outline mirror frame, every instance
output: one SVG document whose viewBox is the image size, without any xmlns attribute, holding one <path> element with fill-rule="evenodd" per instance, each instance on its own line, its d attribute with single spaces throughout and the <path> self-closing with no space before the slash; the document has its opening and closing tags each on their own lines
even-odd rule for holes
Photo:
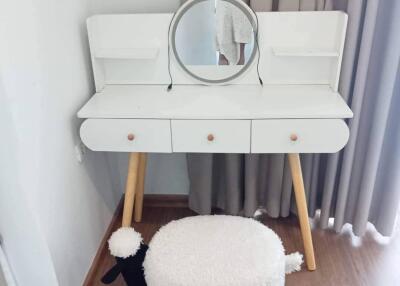
<svg viewBox="0 0 400 286">
<path fill-rule="evenodd" d="M 253 50 L 249 58 L 248 62 L 244 64 L 242 68 L 236 73 L 232 75 L 222 79 L 215 80 L 201 77 L 195 74 L 188 69 L 183 63 L 178 54 L 176 47 L 175 40 L 177 28 L 179 23 L 185 12 L 197 4 L 206 1 L 211 1 L 209 0 L 190 0 L 180 7 L 173 17 L 170 30 L 169 43 L 172 48 L 172 50 L 174 57 L 178 64 L 183 70 L 183 71 L 196 80 L 209 85 L 217 85 L 226 84 L 240 77 L 253 65 L 256 55 L 258 51 L 257 26 L 254 13 L 247 5 L 240 0 L 219 0 L 228 2 L 235 6 L 243 12 L 247 17 L 251 24 L 253 28 L 254 41 L 254 45 Z"/>
</svg>

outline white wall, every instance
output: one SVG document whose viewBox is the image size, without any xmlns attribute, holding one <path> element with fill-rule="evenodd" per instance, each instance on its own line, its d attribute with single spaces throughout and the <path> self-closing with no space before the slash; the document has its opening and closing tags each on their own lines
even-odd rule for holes
<svg viewBox="0 0 400 286">
<path fill-rule="evenodd" d="M 175 12 L 178 7 L 179 7 L 181 2 L 185 2 L 182 0 L 120 0 L 89 0 L 90 10 L 91 14 L 102 14 L 125 13 L 162 13 Z"/>
<path fill-rule="evenodd" d="M 77 110 L 89 97 L 93 91 L 85 28 L 84 24 L 90 8 L 85 1 L 18 0 L 1 2 L 0 44 L 1 82 L 1 118 L 2 150 L 0 164 L 0 232 L 4 239 L 4 246 L 19 285 L 50 285 L 67 285 L 81 285 L 120 197 L 120 193 L 113 190 L 105 154 L 88 152 L 83 164 L 79 164 L 75 157 L 74 146 L 79 141 L 78 132 L 79 122 L 75 115 Z"/>
<path fill-rule="evenodd" d="M 0 6 L 0 130 L 1 137 L 0 160 L 0 234 L 2 238 L 2 245 L 10 263 L 18 285 L 58 285 L 52 259 L 35 207 L 29 198 L 29 194 L 37 191 L 38 161 L 37 151 L 38 142 L 37 138 L 39 102 L 35 101 L 36 97 L 42 92 L 38 83 L 40 75 L 40 68 L 37 56 L 37 46 L 33 13 L 33 4 L 29 1 L 1 1 Z M 21 22 L 21 18 L 27 21 Z"/>
<path fill-rule="evenodd" d="M 76 117 L 76 112 L 93 93 L 93 83 L 88 52 L 85 20 L 89 15 L 97 13 L 166 12 L 173 11 L 179 6 L 179 1 L 137 0 L 133 1 L 83 0 L 56 1 L 48 0 L 16 0 L 0 2 L 0 131 L 2 135 L 2 147 L 0 153 L 0 230 L 5 250 L 16 278 L 20 286 L 81 285 L 114 211 L 123 189 L 126 172 L 126 154 L 107 154 L 87 151 L 82 164 L 76 161 L 74 146 L 79 143 L 78 129 L 81 122 Z M 186 158 L 182 155 L 155 155 L 150 157 L 148 179 L 146 185 L 146 192 L 169 193 L 187 192 Z"/>
<path fill-rule="evenodd" d="M 31 191 L 33 187 L 28 179 L 24 181 L 23 166 L 19 162 L 18 154 L 27 153 L 21 150 L 24 140 L 18 136 L 16 130 L 27 122 L 15 118 L 14 107 L 18 104 L 24 104 L 17 98 L 12 99 L 8 97 L 6 92 L 8 88 L 4 86 L 3 67 L 8 64 L 4 56 L 0 56 L 0 61 L 2 64 L 0 71 L 0 132 L 2 140 L 0 151 L 0 227 L 1 243 L 12 269 L 13 275 L 19 285 L 57 285 L 57 280 L 46 238 L 44 235 L 36 214 L 31 203 L 27 197 L 27 192 Z M 28 159 L 26 161 L 26 168 L 32 168 L 32 173 L 36 173 L 34 168 L 35 162 Z M 1 52 L 0 55 L 4 55 L 5 45 L 0 48 Z M 21 51 L 22 48 L 15 47 L 17 51 Z M 3 39 L 3 33 L 1 33 L 1 39 Z M 1 26 L 4 21 L 0 21 Z M 27 117 L 25 121 L 30 120 Z"/>
<path fill-rule="evenodd" d="M 80 123 L 76 118 L 76 112 L 93 92 L 93 88 L 87 43 L 85 21 L 89 13 L 89 7 L 85 1 L 77 0 L 61 1 L 41 0 L 35 2 L 39 51 L 42 68 L 42 83 L 43 87 L 39 136 L 42 140 L 38 151 L 40 164 L 39 187 L 36 196 L 32 198 L 38 207 L 38 211 L 53 259 L 56 272 L 60 285 L 81 285 L 116 206 L 120 196 L 113 190 L 104 154 L 88 152 L 83 163 L 77 163 L 74 148 L 79 141 L 78 130 Z"/>
</svg>

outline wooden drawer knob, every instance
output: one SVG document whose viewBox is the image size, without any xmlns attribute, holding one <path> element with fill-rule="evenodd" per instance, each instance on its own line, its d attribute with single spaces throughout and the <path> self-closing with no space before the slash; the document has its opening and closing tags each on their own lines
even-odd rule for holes
<svg viewBox="0 0 400 286">
<path fill-rule="evenodd" d="M 298 140 L 298 136 L 295 134 L 291 134 L 290 136 L 290 140 L 293 141 L 297 141 Z"/>
<path fill-rule="evenodd" d="M 207 137 L 207 140 L 211 142 L 211 140 L 212 142 L 215 138 L 213 134 L 209 134 Z"/>
<path fill-rule="evenodd" d="M 129 141 L 133 141 L 135 139 L 135 135 L 131 133 L 129 134 L 128 134 L 127 138 Z"/>
</svg>

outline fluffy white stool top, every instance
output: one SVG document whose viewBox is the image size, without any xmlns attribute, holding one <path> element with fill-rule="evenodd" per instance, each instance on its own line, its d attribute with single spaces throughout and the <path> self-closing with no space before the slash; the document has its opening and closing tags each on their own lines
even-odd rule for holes
<svg viewBox="0 0 400 286">
<path fill-rule="evenodd" d="M 297 253 L 286 256 L 280 238 L 270 229 L 264 225 L 252 219 L 233 216 L 196 216 L 174 221 L 161 228 L 152 239 L 144 263 L 144 268 L 146 281 L 149 286 L 233 286 L 283 286 L 285 281 L 285 272 L 289 273 L 300 269 L 303 257 Z"/>
</svg>

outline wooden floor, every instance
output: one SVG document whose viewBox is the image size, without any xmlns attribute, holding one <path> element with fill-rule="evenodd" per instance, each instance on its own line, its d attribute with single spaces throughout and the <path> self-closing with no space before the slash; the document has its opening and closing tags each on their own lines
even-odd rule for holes
<svg viewBox="0 0 400 286">
<path fill-rule="evenodd" d="M 367 235 L 361 239 L 352 236 L 349 230 L 345 231 L 339 235 L 330 230 L 318 230 L 313 230 L 313 236 L 316 255 L 317 270 L 313 272 L 308 272 L 303 265 L 302 271 L 287 276 L 286 285 L 294 285 L 298 286 L 307 285 L 318 285 L 353 286 L 360 285 L 383 286 L 400 286 L 400 236 L 398 228 L 395 235 L 390 241 L 384 238 L 380 238 L 374 231 L 369 231 Z M 184 207 L 144 207 L 143 222 L 133 225 L 135 229 L 141 233 L 145 241 L 149 242 L 151 238 L 161 226 L 173 220 L 196 214 Z M 301 238 L 296 217 L 281 219 L 273 219 L 264 217 L 262 221 L 280 236 L 288 253 L 298 250 L 302 252 Z M 113 258 L 109 255 L 107 250 L 100 257 L 100 263 L 95 269 L 91 285 L 103 285 L 100 281 L 102 274 L 114 264 Z M 122 279 L 118 278 L 112 285 L 117 286 L 125 285 Z M 120 225 L 113 225 L 114 230 Z"/>
</svg>

